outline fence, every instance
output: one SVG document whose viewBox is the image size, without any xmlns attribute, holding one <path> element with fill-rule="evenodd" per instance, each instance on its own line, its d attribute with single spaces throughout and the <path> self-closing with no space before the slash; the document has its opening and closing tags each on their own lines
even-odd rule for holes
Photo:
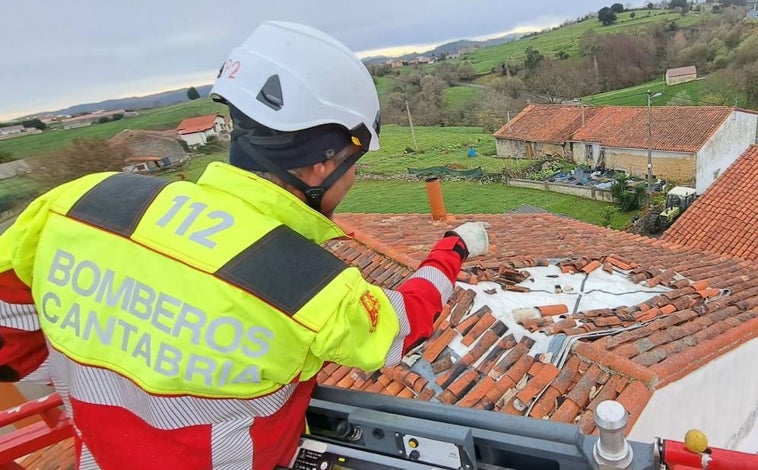
<svg viewBox="0 0 758 470">
<path fill-rule="evenodd" d="M 613 198 L 610 191 L 605 189 L 599 189 L 593 186 L 581 186 L 570 184 L 558 183 L 543 181 L 516 179 L 504 176 L 504 185 L 509 186 L 542 190 L 555 192 L 572 195 L 604 202 L 613 202 Z"/>
</svg>

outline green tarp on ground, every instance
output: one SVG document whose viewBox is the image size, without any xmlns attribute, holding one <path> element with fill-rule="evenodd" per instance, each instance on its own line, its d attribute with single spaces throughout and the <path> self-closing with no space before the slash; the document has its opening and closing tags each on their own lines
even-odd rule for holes
<svg viewBox="0 0 758 470">
<path fill-rule="evenodd" d="M 408 168 L 408 173 L 412 175 L 416 175 L 420 177 L 441 177 L 448 176 L 470 179 L 479 179 L 483 178 L 484 174 L 481 167 L 467 170 L 456 170 L 441 166 L 434 166 L 436 167 L 420 168 L 422 169 L 412 168 Z"/>
</svg>

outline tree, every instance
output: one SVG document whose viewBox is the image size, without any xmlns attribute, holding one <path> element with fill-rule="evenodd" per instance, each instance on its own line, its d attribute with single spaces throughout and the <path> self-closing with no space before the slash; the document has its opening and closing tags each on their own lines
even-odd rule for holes
<svg viewBox="0 0 758 470">
<path fill-rule="evenodd" d="M 105 171 L 121 171 L 125 164 L 125 159 L 131 155 L 127 147 L 123 145 L 111 145 L 103 138 L 86 138 L 76 137 L 69 146 L 49 156 L 27 159 L 32 169 L 31 177 L 37 181 L 44 190 L 65 182 L 72 180 L 90 173 Z"/>
<path fill-rule="evenodd" d="M 494 81 L 493 85 L 492 85 L 497 92 L 506 94 L 512 98 L 517 98 L 526 91 L 526 87 L 524 83 L 521 79 L 514 77 L 509 77 L 505 78 L 501 78 Z"/>
<path fill-rule="evenodd" d="M 187 91 L 187 96 L 189 100 L 194 100 L 200 98 L 200 94 L 199 93 L 195 87 L 189 87 Z"/>
<path fill-rule="evenodd" d="M 647 10 L 652 10 L 654 8 L 654 4 L 652 2 L 648 2 L 646 6 Z"/>
<path fill-rule="evenodd" d="M 35 118 L 31 119 L 25 120 L 21 122 L 21 125 L 26 128 L 38 128 L 36 129 L 43 130 L 47 128 L 46 124 L 41 121 L 41 120 L 37 118 Z"/>
<path fill-rule="evenodd" d="M 506 94 L 493 89 L 488 89 L 478 97 L 475 107 L 476 119 L 476 123 L 486 132 L 494 132 L 505 124 L 508 119 L 509 109 L 512 118 L 522 106 L 515 102 Z"/>
<path fill-rule="evenodd" d="M 669 8 L 671 9 L 680 8 L 685 8 L 689 9 L 689 4 L 688 0 L 671 0 L 669 4 Z"/>
<path fill-rule="evenodd" d="M 620 3 L 613 3 L 610 8 L 612 12 L 617 13 L 622 13 L 624 10 L 624 6 Z M 688 0 L 681 0 L 686 2 Z"/>
<path fill-rule="evenodd" d="M 540 64 L 544 59 L 544 57 L 537 49 L 530 45 L 525 50 L 525 55 L 524 66 L 528 72 L 534 72 L 538 68 Z"/>
<path fill-rule="evenodd" d="M 604 7 L 598 11 L 598 20 L 601 21 L 604 26 L 608 26 L 612 24 L 616 21 L 617 17 L 615 13 L 608 7 Z"/>
<path fill-rule="evenodd" d="M 426 75 L 421 80 L 421 91 L 413 96 L 410 102 L 410 106 L 413 113 L 413 118 L 414 124 L 430 126 L 442 124 L 444 118 L 443 95 L 444 90 L 448 87 L 446 82 L 432 75 Z"/>
<path fill-rule="evenodd" d="M 461 80 L 471 80 L 476 78 L 477 73 L 475 68 L 473 64 L 469 61 L 465 61 L 458 66 L 457 72 Z"/>
<path fill-rule="evenodd" d="M 591 69 L 583 64 L 581 57 L 564 61 L 546 60 L 535 73 L 529 76 L 527 83 L 530 91 L 534 93 L 542 100 L 548 103 L 559 103 L 577 97 L 584 96 L 591 93 L 592 77 L 587 75 L 592 74 Z"/>
</svg>

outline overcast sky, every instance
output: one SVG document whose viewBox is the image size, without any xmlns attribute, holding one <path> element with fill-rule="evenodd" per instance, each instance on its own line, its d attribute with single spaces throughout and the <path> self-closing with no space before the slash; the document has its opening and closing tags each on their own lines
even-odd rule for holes
<svg viewBox="0 0 758 470">
<path fill-rule="evenodd" d="M 383 53 L 394 54 L 428 50 L 440 44 L 460 39 L 482 39 L 512 32 L 554 26 L 610 5 L 612 0 L 543 0 L 521 1 L 499 0 L 201 0 L 0 0 L 0 31 L 3 46 L 0 52 L 0 121 L 36 112 L 49 111 L 73 105 L 212 83 L 218 68 L 232 48 L 243 42 L 256 25 L 265 20 L 285 20 L 309 24 L 334 36 L 362 57 Z M 384 49 L 400 47 L 404 49 L 391 51 Z"/>
</svg>

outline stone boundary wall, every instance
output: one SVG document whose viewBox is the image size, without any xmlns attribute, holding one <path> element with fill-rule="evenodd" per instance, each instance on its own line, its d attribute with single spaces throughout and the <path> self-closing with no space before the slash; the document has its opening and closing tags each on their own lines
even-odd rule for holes
<svg viewBox="0 0 758 470">
<path fill-rule="evenodd" d="M 504 185 L 509 186 L 548 191 L 578 196 L 584 198 L 611 203 L 613 200 L 610 190 L 596 188 L 592 186 L 581 186 L 543 181 L 516 179 L 504 177 Z"/>
</svg>

